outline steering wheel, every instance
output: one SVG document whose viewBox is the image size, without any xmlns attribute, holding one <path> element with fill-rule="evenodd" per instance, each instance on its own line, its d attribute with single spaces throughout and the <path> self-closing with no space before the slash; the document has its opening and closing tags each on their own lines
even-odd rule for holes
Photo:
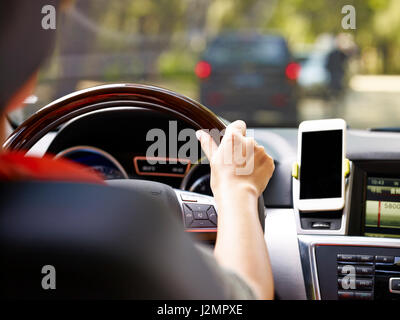
<svg viewBox="0 0 400 320">
<path fill-rule="evenodd" d="M 164 113 L 184 121 L 196 129 L 215 129 L 222 130 L 226 127 L 223 121 L 208 109 L 194 100 L 169 90 L 153 86 L 134 84 L 113 84 L 99 86 L 75 92 L 65 96 L 49 104 L 30 117 L 15 130 L 4 144 L 5 149 L 15 151 L 26 152 L 46 134 L 76 117 L 93 111 L 107 109 L 122 105 L 125 107 L 140 108 L 157 111 Z M 186 231 L 201 232 L 217 232 L 217 214 L 214 201 L 212 197 L 174 189 L 165 185 L 160 189 L 170 189 L 166 193 L 175 195 L 180 205 L 177 214 L 181 216 L 186 226 Z M 159 193 L 160 183 L 138 180 L 127 180 L 110 182 L 111 185 L 118 185 L 127 187 L 130 183 L 135 191 L 142 186 L 147 190 L 152 189 Z M 265 222 L 264 201 L 261 195 L 258 200 L 258 214 L 263 231 Z M 206 218 L 202 223 L 199 219 L 201 225 L 191 226 L 201 212 Z"/>
</svg>

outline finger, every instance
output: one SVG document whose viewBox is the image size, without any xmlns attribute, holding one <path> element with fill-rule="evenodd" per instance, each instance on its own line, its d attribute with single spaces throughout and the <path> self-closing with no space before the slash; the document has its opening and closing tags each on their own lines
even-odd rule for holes
<svg viewBox="0 0 400 320">
<path fill-rule="evenodd" d="M 227 126 L 223 137 L 221 141 L 221 144 L 240 144 L 242 139 L 246 136 L 246 126 L 245 122 L 241 120 L 237 120 Z"/>
<path fill-rule="evenodd" d="M 218 148 L 217 144 L 209 133 L 202 130 L 198 130 L 197 132 L 196 130 L 196 136 L 197 138 L 200 142 L 202 149 L 206 155 L 209 160 L 210 160 Z"/>
<path fill-rule="evenodd" d="M 252 158 L 254 158 L 254 154 L 257 148 L 256 145 L 256 141 L 251 137 L 245 137 L 245 142 L 243 152 L 247 159 Z"/>
<path fill-rule="evenodd" d="M 236 131 L 240 132 L 243 136 L 246 136 L 246 124 L 244 121 L 240 120 L 236 120 L 227 126 L 226 131 L 227 132 L 231 132 Z"/>
</svg>

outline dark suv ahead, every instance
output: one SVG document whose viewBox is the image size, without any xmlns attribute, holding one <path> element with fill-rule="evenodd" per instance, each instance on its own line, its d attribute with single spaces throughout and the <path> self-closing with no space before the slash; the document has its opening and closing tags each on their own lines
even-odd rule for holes
<svg viewBox="0 0 400 320">
<path fill-rule="evenodd" d="M 200 99 L 202 103 L 218 114 L 229 120 L 242 119 L 253 125 L 261 124 L 286 125 L 297 125 L 297 79 L 300 68 L 299 64 L 293 62 L 287 43 L 283 37 L 276 35 L 263 35 L 251 33 L 252 34 L 223 34 L 211 41 L 196 66 L 195 72 L 200 80 Z"/>
</svg>

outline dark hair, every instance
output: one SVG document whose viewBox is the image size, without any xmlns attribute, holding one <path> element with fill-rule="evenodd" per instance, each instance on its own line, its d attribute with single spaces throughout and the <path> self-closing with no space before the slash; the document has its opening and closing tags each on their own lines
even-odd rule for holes
<svg viewBox="0 0 400 320">
<path fill-rule="evenodd" d="M 0 0 L 0 112 L 2 112 L 13 95 L 17 92 L 39 67 L 51 51 L 54 41 L 56 29 L 44 29 L 42 26 L 42 20 L 45 16 L 41 9 L 46 5 L 51 5 L 57 8 L 60 0 Z"/>
</svg>

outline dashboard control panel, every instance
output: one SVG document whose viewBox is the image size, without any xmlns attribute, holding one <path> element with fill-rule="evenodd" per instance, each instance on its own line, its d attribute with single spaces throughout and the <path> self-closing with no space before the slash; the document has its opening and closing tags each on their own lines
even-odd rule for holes
<svg viewBox="0 0 400 320">
<path fill-rule="evenodd" d="M 400 248 L 363 247 L 322 245 L 315 247 L 317 271 L 318 276 L 320 293 L 322 299 L 355 300 L 400 300 L 400 292 L 399 288 L 400 282 Z"/>
<path fill-rule="evenodd" d="M 374 256 L 370 255 L 354 255 L 338 254 L 337 257 L 338 283 L 338 299 L 350 299 L 371 300 L 373 299 L 374 277 Z"/>
</svg>

